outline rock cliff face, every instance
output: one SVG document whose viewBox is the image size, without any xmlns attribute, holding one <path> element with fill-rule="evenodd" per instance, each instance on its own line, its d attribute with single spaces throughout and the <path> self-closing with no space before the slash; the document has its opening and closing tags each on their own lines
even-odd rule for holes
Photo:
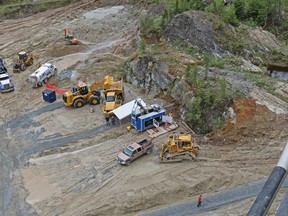
<svg viewBox="0 0 288 216">
<path fill-rule="evenodd" d="M 175 42 L 176 41 L 181 41 L 184 45 L 199 49 L 206 51 L 217 52 L 221 52 L 224 50 L 224 46 L 220 42 L 218 38 L 216 33 L 217 32 L 225 36 L 224 25 L 220 28 L 224 29 L 220 31 L 218 28 L 216 32 L 216 30 L 217 25 L 216 23 L 218 19 L 215 15 L 202 12 L 198 11 L 193 11 L 189 12 L 186 12 L 175 16 L 171 22 L 168 26 L 165 31 L 164 36 L 169 41 Z"/>
<path fill-rule="evenodd" d="M 196 11 L 189 11 L 175 16 L 165 30 L 163 35 L 164 41 L 178 42 L 184 47 L 192 47 L 194 51 L 198 51 L 195 58 L 189 59 L 189 54 L 176 51 L 172 49 L 165 52 L 166 57 L 149 55 L 126 63 L 125 72 L 126 80 L 138 87 L 152 94 L 167 93 L 180 105 L 180 115 L 182 119 L 188 119 L 190 103 L 195 99 L 195 91 L 185 74 L 185 70 L 188 65 L 196 65 L 199 77 L 209 80 L 223 79 L 227 82 L 226 91 L 231 95 L 240 93 L 245 96 L 250 97 L 254 90 L 254 88 L 260 80 L 260 75 L 265 73 L 262 66 L 263 60 L 260 58 L 267 55 L 273 50 L 281 50 L 283 55 L 287 50 L 287 46 L 281 48 L 275 36 L 265 31 L 261 31 L 257 29 L 242 25 L 237 27 L 230 26 L 225 24 L 212 14 Z M 234 60 L 230 63 L 229 61 L 225 62 L 225 68 L 222 66 L 211 65 L 207 72 L 203 65 L 203 53 L 211 53 L 224 60 L 230 58 Z M 252 72 L 258 75 L 249 75 L 257 78 L 247 78 L 249 74 L 244 72 Z M 224 112 L 227 107 L 219 107 L 219 112 Z M 212 113 L 213 117 L 209 118 L 212 122 L 214 117 L 218 115 Z M 168 61 L 169 57 L 173 57 L 174 61 Z M 182 70 L 174 70 L 176 68 L 181 68 Z M 259 96 L 254 99 L 259 101 Z M 286 110 L 280 112 L 286 114 Z M 217 73 L 213 74 L 214 68 Z M 237 70 L 241 70 L 238 74 Z M 275 107 L 279 107 L 276 103 Z"/>
<path fill-rule="evenodd" d="M 127 62 L 125 70 L 126 74 L 126 80 L 139 88 L 143 88 L 148 92 L 157 93 L 168 90 L 168 89 L 174 81 L 175 78 L 168 73 L 169 62 L 157 61 L 153 56 L 146 56 L 139 59 L 135 61 Z"/>
</svg>

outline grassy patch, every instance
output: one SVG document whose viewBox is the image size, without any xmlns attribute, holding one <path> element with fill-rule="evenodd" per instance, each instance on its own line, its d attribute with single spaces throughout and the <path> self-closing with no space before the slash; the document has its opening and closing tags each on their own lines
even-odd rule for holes
<svg viewBox="0 0 288 216">
<path fill-rule="evenodd" d="M 33 4 L 32 0 L 9 0 L 4 2 L 4 4 L 0 5 L 0 18 L 3 19 L 12 19 L 23 18 L 37 13 L 46 11 L 46 10 L 64 6 L 70 3 L 76 2 L 78 0 L 39 0 Z"/>
</svg>

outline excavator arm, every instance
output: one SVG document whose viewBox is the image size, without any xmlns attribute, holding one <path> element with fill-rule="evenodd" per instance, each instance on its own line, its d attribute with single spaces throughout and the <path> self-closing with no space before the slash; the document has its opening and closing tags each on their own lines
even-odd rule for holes
<svg viewBox="0 0 288 216">
<path fill-rule="evenodd" d="M 105 76 L 105 77 L 102 81 L 93 83 L 91 87 L 89 88 L 89 92 L 93 92 L 94 91 L 100 87 L 104 86 L 105 85 L 113 82 L 113 77 L 109 76 Z"/>
</svg>

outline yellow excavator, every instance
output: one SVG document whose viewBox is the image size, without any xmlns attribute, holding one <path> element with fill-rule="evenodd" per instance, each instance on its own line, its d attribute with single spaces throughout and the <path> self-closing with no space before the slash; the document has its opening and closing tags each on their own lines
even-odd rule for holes
<svg viewBox="0 0 288 216">
<path fill-rule="evenodd" d="M 99 88 L 112 82 L 113 81 L 113 77 L 109 76 L 105 76 L 105 77 L 102 81 L 93 83 L 91 87 L 89 89 L 85 83 L 78 83 L 77 87 L 75 87 L 68 91 L 64 93 L 62 97 L 63 97 L 64 104 L 68 107 L 73 106 L 76 108 L 78 108 L 82 107 L 85 103 L 90 103 L 88 104 L 95 105 L 100 104 L 101 94 L 99 90 L 96 90 Z"/>
<path fill-rule="evenodd" d="M 199 148 L 193 141 L 191 134 L 170 134 L 166 143 L 161 145 L 160 152 L 160 162 L 180 162 L 184 160 L 196 160 L 199 150 Z"/>
</svg>

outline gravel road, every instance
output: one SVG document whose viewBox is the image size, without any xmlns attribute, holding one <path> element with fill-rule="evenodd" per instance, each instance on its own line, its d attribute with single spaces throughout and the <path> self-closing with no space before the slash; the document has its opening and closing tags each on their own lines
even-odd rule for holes
<svg viewBox="0 0 288 216">
<path fill-rule="evenodd" d="M 162 208 L 154 211 L 142 213 L 138 216 L 163 216 L 161 215 L 170 216 L 180 216 L 195 215 L 199 213 L 207 212 L 212 211 L 221 207 L 228 204 L 246 199 L 257 195 L 265 184 L 266 179 L 264 180 L 260 180 L 256 182 L 251 183 L 242 185 L 234 188 L 224 190 L 220 192 L 207 196 L 204 195 L 202 204 L 201 208 L 197 208 L 197 200 L 189 201 L 184 203 L 171 206 L 166 208 Z M 281 187 L 288 188 L 288 179 L 287 177 Z M 279 215 L 282 215 L 279 211 Z M 287 194 L 286 197 L 287 199 Z M 251 205 L 252 207 L 252 202 Z"/>
</svg>

